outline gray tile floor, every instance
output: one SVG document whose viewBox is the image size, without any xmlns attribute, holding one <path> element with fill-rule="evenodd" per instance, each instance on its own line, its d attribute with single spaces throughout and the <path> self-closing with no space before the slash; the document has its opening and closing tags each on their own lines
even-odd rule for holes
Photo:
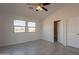
<svg viewBox="0 0 79 59">
<path fill-rule="evenodd" d="M 51 43 L 47 41 L 43 40 L 35 40 L 37 41 L 33 41 L 20 44 L 12 45 L 10 46 L 0 47 L 0 55 L 79 55 L 79 49 L 70 47 L 65 47 L 59 43 L 58 42 L 54 43 Z"/>
</svg>

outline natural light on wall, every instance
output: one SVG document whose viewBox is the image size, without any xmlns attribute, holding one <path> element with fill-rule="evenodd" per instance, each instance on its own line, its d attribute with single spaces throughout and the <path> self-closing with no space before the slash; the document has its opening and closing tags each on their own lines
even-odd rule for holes
<svg viewBox="0 0 79 59">
<path fill-rule="evenodd" d="M 14 32 L 35 32 L 36 30 L 36 23 L 34 22 L 30 22 L 19 20 L 14 20 Z"/>
</svg>

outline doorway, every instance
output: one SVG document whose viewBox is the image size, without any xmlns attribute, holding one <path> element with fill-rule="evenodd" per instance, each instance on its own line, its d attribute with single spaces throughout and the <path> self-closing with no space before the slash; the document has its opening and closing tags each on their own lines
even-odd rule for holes
<svg viewBox="0 0 79 59">
<path fill-rule="evenodd" d="M 57 42 L 58 40 L 58 22 L 60 22 L 60 20 L 56 21 L 54 21 L 54 42 Z"/>
</svg>

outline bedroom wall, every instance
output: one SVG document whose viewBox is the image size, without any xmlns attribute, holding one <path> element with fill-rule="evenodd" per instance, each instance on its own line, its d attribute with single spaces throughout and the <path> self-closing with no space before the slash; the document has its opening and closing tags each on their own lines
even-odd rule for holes
<svg viewBox="0 0 79 59">
<path fill-rule="evenodd" d="M 61 38 L 63 38 L 63 40 L 59 40 L 60 43 L 62 43 L 65 46 L 67 45 L 67 46 L 72 46 L 72 44 L 71 45 L 69 43 L 73 42 L 69 39 L 69 36 L 67 36 L 68 35 L 68 33 L 72 33 L 67 31 L 69 29 L 68 26 L 71 24 L 68 24 L 68 21 L 69 19 L 76 18 L 77 17 L 78 18 L 79 17 L 79 4 L 68 4 L 66 5 L 62 8 L 53 13 L 54 13 L 47 17 L 46 19 L 43 21 L 43 39 L 46 40 L 53 42 L 54 39 L 54 34 L 53 34 L 54 33 L 54 28 L 52 24 L 54 23 L 53 21 L 60 20 L 63 21 L 62 23 L 63 23 L 63 36 Z M 76 41 L 74 41 L 74 43 L 76 43 Z M 47 25 L 47 24 L 49 24 Z M 45 38 L 45 37 L 47 37 Z M 74 19 L 75 20 L 75 19 Z M 67 25 L 68 24 L 68 25 Z M 49 28 L 49 29 L 48 29 Z M 72 35 L 72 34 L 71 34 Z M 75 38 L 76 39 L 76 38 Z"/>
<path fill-rule="evenodd" d="M 0 14 L 1 18 L 0 16 L 0 46 L 10 45 L 14 44 L 27 42 L 30 41 L 42 39 L 40 37 L 40 32 L 41 34 L 40 29 L 40 20 L 34 19 L 30 19 L 26 17 L 16 16 L 9 14 Z M 20 20 L 18 19 L 23 20 L 33 21 L 36 22 L 36 32 L 34 33 L 24 32 L 26 33 L 14 33 L 13 30 L 13 21 L 16 19 Z"/>
<path fill-rule="evenodd" d="M 54 37 L 53 32 L 53 25 L 55 24 L 53 24 L 51 19 L 50 18 L 46 18 L 48 19 L 43 20 L 43 24 L 41 25 L 43 25 L 42 30 L 42 39 L 46 40 L 50 42 L 54 42 L 53 37 Z"/>
</svg>

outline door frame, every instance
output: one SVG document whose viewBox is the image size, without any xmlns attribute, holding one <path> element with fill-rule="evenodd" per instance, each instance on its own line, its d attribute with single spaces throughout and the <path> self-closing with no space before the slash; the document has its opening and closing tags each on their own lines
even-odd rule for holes
<svg viewBox="0 0 79 59">
<path fill-rule="evenodd" d="M 64 46 L 67 46 L 67 20 L 61 19 L 61 20 L 55 20 L 53 21 L 53 32 L 54 32 L 54 21 L 62 21 L 63 22 L 63 33 L 64 35 L 63 36 L 64 41 L 63 44 Z M 54 37 L 54 33 L 53 33 L 53 37 Z M 54 38 L 53 38 L 54 39 Z M 54 41 L 54 40 L 53 41 Z"/>
<path fill-rule="evenodd" d="M 57 31 L 56 37 L 57 36 L 56 40 L 58 41 L 58 22 L 60 22 L 61 20 L 54 21 L 54 26 L 55 26 L 55 22 L 57 23 L 56 27 L 57 27 L 56 31 Z M 55 29 L 54 29 L 54 42 L 55 42 Z M 54 28 L 55 28 L 55 27 Z"/>
</svg>

